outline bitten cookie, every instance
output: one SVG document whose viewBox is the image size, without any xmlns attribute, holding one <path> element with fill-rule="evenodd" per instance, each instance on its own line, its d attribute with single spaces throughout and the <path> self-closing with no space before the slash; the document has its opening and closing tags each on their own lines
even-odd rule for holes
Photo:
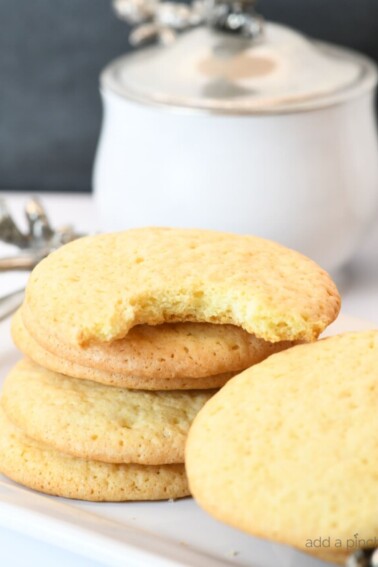
<svg viewBox="0 0 378 567">
<path fill-rule="evenodd" d="M 97 501 L 159 500 L 184 497 L 189 495 L 184 465 L 145 466 L 136 464 L 111 464 L 85 460 L 65 455 L 29 438 L 11 423 L 0 407 L 0 472 L 17 482 L 28 487 L 45 493 L 68 498 Z"/>
<path fill-rule="evenodd" d="M 312 261 L 298 253 L 270 241 L 255 237 L 201 230 L 154 228 L 128 230 L 120 233 L 97 235 L 76 240 L 51 254 L 34 269 L 28 282 L 25 299 L 29 319 L 35 327 L 40 320 L 63 344 L 82 345 L 92 342 L 110 342 L 125 337 L 132 327 L 143 324 L 154 325 L 170 322 L 185 321 L 235 325 L 270 342 L 286 340 L 314 340 L 338 315 L 340 300 L 336 287 L 328 275 Z"/>
<path fill-rule="evenodd" d="M 38 321 L 29 332 L 24 323 L 23 317 L 27 311 L 24 306 L 12 319 L 12 335 L 15 343 L 21 351 L 41 366 L 66 375 L 120 387 L 151 390 L 196 389 L 218 388 L 224 385 L 228 379 L 246 368 L 263 360 L 274 353 L 294 345 L 288 341 L 270 343 L 247 333 L 243 330 L 233 326 L 187 323 L 165 324 L 154 327 L 144 325 L 133 328 L 125 338 L 109 343 L 90 344 L 83 348 L 63 344 L 54 335 L 53 329 L 47 331 Z"/>
<path fill-rule="evenodd" d="M 378 330 L 340 335 L 311 344 L 298 346 L 272 357 L 234 378 L 206 404 L 195 419 L 189 434 L 186 455 L 187 470 L 191 491 L 202 507 L 217 518 L 254 535 L 294 546 L 302 550 L 337 559 L 351 549 L 356 550 L 355 540 L 373 542 L 378 533 L 377 503 L 378 499 L 378 477 L 377 473 L 378 441 Z M 323 549 L 316 544 L 320 541 L 326 542 Z"/>
<path fill-rule="evenodd" d="M 64 453 L 91 460 L 115 463 L 137 463 L 147 465 L 184 463 L 184 448 L 189 427 L 198 411 L 213 395 L 214 391 L 190 391 L 150 392 L 115 388 L 84 380 L 74 379 L 47 370 L 26 359 L 17 364 L 6 379 L 3 388 L 1 404 L 8 418 L 32 438 Z"/>
</svg>

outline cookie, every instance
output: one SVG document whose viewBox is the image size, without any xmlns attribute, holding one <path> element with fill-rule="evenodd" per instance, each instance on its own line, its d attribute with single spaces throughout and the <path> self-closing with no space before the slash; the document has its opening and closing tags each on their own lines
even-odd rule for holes
<svg viewBox="0 0 378 567">
<path fill-rule="evenodd" d="M 135 463 L 147 465 L 184 463 L 184 449 L 188 430 L 196 414 L 215 392 L 213 390 L 184 392 L 178 391 L 167 392 L 130 390 L 111 387 L 84 380 L 70 378 L 47 370 L 26 359 L 18 363 L 4 382 L 1 404 L 8 418 L 32 438 L 64 453 L 90 460 L 114 463 Z"/>
<path fill-rule="evenodd" d="M 0 472 L 16 482 L 33 489 L 49 494 L 69 498 L 94 501 L 119 501 L 177 499 L 189 495 L 184 465 L 145 466 L 136 464 L 110 464 L 76 458 L 63 454 L 29 438 L 11 423 L 0 407 Z"/>
<path fill-rule="evenodd" d="M 12 335 L 15 343 L 21 351 L 40 365 L 51 370 L 73 377 L 86 379 L 106 384 L 125 388 L 170 390 L 175 389 L 199 389 L 218 388 L 224 385 L 228 379 L 246 368 L 263 360 L 271 354 L 292 346 L 291 342 L 270 343 L 249 334 L 237 327 L 219 325 L 186 323 L 168 324 L 152 327 L 146 325 L 133 328 L 125 338 L 111 343 L 92 344 L 84 348 L 62 345 L 51 332 L 44 331 L 41 327 L 37 328 L 38 340 L 31 334 L 23 323 L 23 310 L 15 315 L 12 322 Z M 42 344 L 38 342 L 40 335 Z"/>
<path fill-rule="evenodd" d="M 189 434 L 186 453 L 187 471 L 191 490 L 201 506 L 220 520 L 254 535 L 288 544 L 311 553 L 331 553 L 336 558 L 351 550 L 350 543 L 357 539 L 375 541 L 378 531 L 376 504 L 378 500 L 378 479 L 376 463 L 378 456 L 378 330 L 340 335 L 311 344 L 297 346 L 275 355 L 234 378 L 206 404 L 195 419 Z M 322 549 L 316 547 L 320 539 L 328 542 Z"/>
<path fill-rule="evenodd" d="M 147 228 L 86 237 L 70 243 L 51 254 L 33 270 L 27 286 L 25 302 L 35 326 L 40 320 L 46 329 L 52 330 L 61 342 L 81 346 L 92 342 L 111 342 L 125 337 L 132 327 L 143 324 L 156 325 L 169 322 L 201 322 L 235 325 L 272 343 L 287 340 L 314 340 L 337 315 L 340 307 L 340 299 L 336 287 L 328 275 L 312 261 L 298 253 L 270 241 L 255 237 L 200 230 L 157 228 Z"/>
</svg>

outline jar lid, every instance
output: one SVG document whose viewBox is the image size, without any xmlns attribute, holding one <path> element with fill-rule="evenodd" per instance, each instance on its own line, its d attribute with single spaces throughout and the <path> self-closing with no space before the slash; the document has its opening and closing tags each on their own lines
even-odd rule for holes
<svg viewBox="0 0 378 567">
<path fill-rule="evenodd" d="M 377 81 L 376 65 L 368 58 L 347 49 L 308 39 L 304 35 L 278 24 L 266 23 L 261 38 L 257 41 L 205 27 L 201 27 L 185 32 L 170 46 L 161 45 L 145 48 L 120 58 L 109 65 L 101 75 L 101 86 L 114 92 L 121 96 L 141 103 L 230 114 L 259 114 L 293 112 L 319 108 L 342 102 L 365 91 L 373 89 Z"/>
</svg>

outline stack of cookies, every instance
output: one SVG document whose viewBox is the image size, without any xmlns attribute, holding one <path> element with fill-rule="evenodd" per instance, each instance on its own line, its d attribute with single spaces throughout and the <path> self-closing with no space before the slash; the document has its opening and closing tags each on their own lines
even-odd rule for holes
<svg viewBox="0 0 378 567">
<path fill-rule="evenodd" d="M 313 341 L 337 315 L 340 301 L 336 288 L 326 273 L 311 261 L 297 253 L 262 239 L 207 231 L 170 229 L 138 229 L 119 233 L 84 238 L 69 244 L 49 256 L 36 267 L 29 280 L 24 304 L 13 320 L 13 336 L 16 344 L 27 357 L 16 366 L 6 380 L 1 400 L 0 470 L 15 481 L 44 492 L 74 498 L 109 501 L 178 498 L 189 494 L 184 464 L 185 443 L 191 422 L 215 391 L 237 373 L 298 342 Z"/>
</svg>

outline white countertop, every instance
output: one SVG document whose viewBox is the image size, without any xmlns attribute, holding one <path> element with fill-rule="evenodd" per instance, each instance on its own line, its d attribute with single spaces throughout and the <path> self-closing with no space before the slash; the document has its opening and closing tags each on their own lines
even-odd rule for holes
<svg viewBox="0 0 378 567">
<path fill-rule="evenodd" d="M 366 237 L 356 258 L 337 279 L 343 299 L 343 313 L 370 321 L 378 326 L 378 217 L 375 225 Z M 100 564 L 90 560 L 16 533 L 10 530 L 0 529 L 0 563 L 2 567 L 25 567 L 25 565 L 43 567 L 70 565 L 70 567 L 95 567 Z M 74 224 L 77 229 L 83 232 L 95 232 L 98 226 L 94 204 L 92 198 L 88 195 L 54 195 L 46 194 L 41 196 L 53 225 Z M 3 273 L 0 278 L 0 295 L 24 285 L 28 274 L 21 273 Z M 7 193 L 2 192 L 0 196 L 6 198 L 12 211 L 21 224 L 23 220 L 22 206 L 28 195 Z M 0 245 L 0 256 L 11 253 L 10 247 Z M 127 561 L 125 557 L 125 566 Z"/>
</svg>

